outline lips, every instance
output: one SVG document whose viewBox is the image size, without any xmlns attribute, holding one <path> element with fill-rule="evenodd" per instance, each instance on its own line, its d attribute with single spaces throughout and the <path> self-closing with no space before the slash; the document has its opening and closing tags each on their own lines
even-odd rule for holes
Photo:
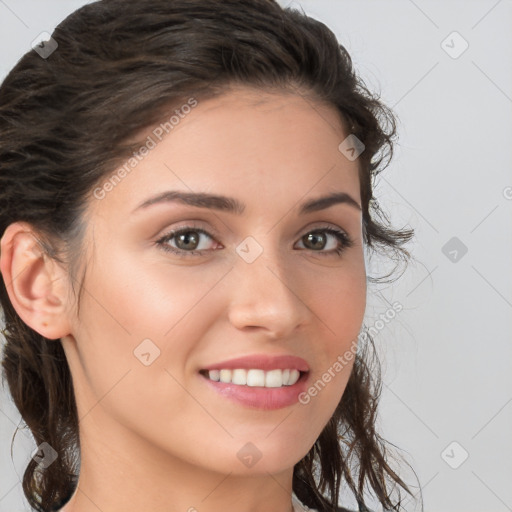
<svg viewBox="0 0 512 512">
<path fill-rule="evenodd" d="M 298 396 L 305 388 L 309 373 L 309 366 L 305 360 L 299 357 L 288 355 L 273 356 L 262 354 L 237 358 L 219 362 L 202 369 L 198 372 L 204 377 L 209 387 L 227 399 L 248 407 L 265 410 L 277 409 L 296 404 L 298 400 Z"/>
</svg>

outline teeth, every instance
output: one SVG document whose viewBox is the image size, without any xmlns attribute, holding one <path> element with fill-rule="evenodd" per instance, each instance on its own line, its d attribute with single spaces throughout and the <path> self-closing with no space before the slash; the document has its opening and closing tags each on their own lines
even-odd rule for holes
<svg viewBox="0 0 512 512">
<path fill-rule="evenodd" d="M 265 373 L 263 370 L 252 369 L 246 370 L 247 378 L 247 385 L 253 387 L 257 386 L 261 387 L 265 386 Z"/>
<path fill-rule="evenodd" d="M 209 373 L 209 377 L 211 380 L 218 381 L 220 380 L 220 371 L 218 370 L 210 370 Z"/>
<path fill-rule="evenodd" d="M 222 369 L 220 370 L 212 370 L 206 371 L 207 377 L 211 380 L 226 383 L 231 383 L 237 385 L 246 385 L 252 387 L 264 387 L 273 388 L 294 385 L 300 377 L 300 372 L 295 369 L 278 369 L 267 371 L 259 369 L 236 369 L 232 370 L 228 369 Z"/>
<path fill-rule="evenodd" d="M 240 385 L 246 385 L 247 383 L 247 373 L 245 370 L 241 369 L 236 369 L 232 371 L 231 381 L 233 384 Z"/>
<path fill-rule="evenodd" d="M 277 369 L 273 370 L 272 370 L 265 373 L 265 387 L 279 387 L 283 386 L 284 382 L 282 376 L 282 370 Z"/>
<path fill-rule="evenodd" d="M 231 374 L 232 374 L 231 370 L 223 369 L 221 370 L 220 371 L 220 382 L 227 383 L 231 382 Z"/>
<path fill-rule="evenodd" d="M 288 384 L 289 385 L 295 384 L 298 380 L 300 376 L 300 372 L 298 370 L 294 369 L 289 371 Z"/>
</svg>

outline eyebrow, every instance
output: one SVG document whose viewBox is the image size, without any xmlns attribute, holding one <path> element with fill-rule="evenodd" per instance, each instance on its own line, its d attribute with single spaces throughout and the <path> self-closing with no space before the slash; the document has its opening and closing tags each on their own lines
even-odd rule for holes
<svg viewBox="0 0 512 512">
<path fill-rule="evenodd" d="M 245 209 L 245 204 L 234 198 L 219 195 L 204 193 L 195 193 L 179 191 L 166 191 L 146 200 L 135 208 L 132 212 L 145 209 L 153 205 L 162 203 L 177 202 L 195 207 L 212 209 L 234 214 L 241 215 Z M 303 215 L 325 209 L 337 204 L 346 204 L 361 211 L 361 207 L 355 199 L 345 192 L 339 192 L 306 201 L 300 206 L 299 215 Z"/>
</svg>

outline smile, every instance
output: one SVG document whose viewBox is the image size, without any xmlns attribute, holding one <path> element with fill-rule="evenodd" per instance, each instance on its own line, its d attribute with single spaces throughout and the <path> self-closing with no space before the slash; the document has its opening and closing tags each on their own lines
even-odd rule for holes
<svg viewBox="0 0 512 512">
<path fill-rule="evenodd" d="M 273 410 L 295 405 L 299 401 L 298 396 L 306 389 L 311 378 L 310 366 L 305 359 L 291 354 L 278 354 L 263 353 L 259 354 L 248 354 L 221 361 L 213 362 L 198 369 L 199 375 L 208 388 L 220 396 L 245 407 L 263 410 Z"/>
<path fill-rule="evenodd" d="M 296 369 L 277 369 L 266 371 L 259 369 L 216 369 L 214 370 L 206 370 L 200 371 L 204 376 L 213 381 L 237 385 L 241 386 L 258 387 L 277 388 L 285 386 L 292 386 L 299 380 L 301 372 Z"/>
</svg>

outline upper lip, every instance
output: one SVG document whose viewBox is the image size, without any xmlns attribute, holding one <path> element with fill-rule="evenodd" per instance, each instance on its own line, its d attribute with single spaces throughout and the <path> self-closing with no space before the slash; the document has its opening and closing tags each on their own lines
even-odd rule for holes
<svg viewBox="0 0 512 512">
<path fill-rule="evenodd" d="M 296 369 L 303 372 L 309 371 L 308 363 L 303 359 L 299 357 L 291 355 L 282 355 L 274 356 L 267 354 L 255 354 L 257 355 L 244 356 L 228 360 L 213 364 L 203 369 L 204 370 L 237 369 L 261 369 L 267 371 L 277 369 Z"/>
</svg>

